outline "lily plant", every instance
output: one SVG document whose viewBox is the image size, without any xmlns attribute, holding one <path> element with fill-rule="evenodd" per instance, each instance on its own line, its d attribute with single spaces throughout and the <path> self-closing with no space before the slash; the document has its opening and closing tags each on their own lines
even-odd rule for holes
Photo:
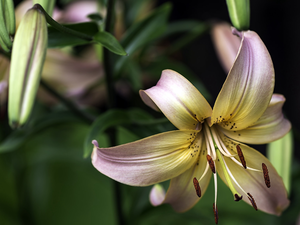
<svg viewBox="0 0 300 225">
<path fill-rule="evenodd" d="M 284 136 L 291 128 L 290 122 L 283 117 L 282 109 L 285 99 L 281 94 L 273 94 L 275 80 L 273 63 L 266 47 L 258 35 L 254 31 L 240 32 L 233 28 L 233 33 L 241 39 L 237 55 L 224 84 L 212 108 L 202 95 L 186 78 L 172 70 L 164 70 L 158 83 L 149 89 L 140 91 L 140 95 L 143 101 L 154 110 L 161 111 L 178 130 L 166 132 L 145 138 L 128 144 L 107 148 L 100 148 L 97 141 L 93 141 L 94 147 L 92 158 L 92 162 L 95 168 L 112 179 L 125 184 L 136 186 L 148 186 L 171 179 L 168 191 L 164 193 L 155 185 L 151 191 L 150 200 L 153 205 L 168 203 L 178 212 L 183 212 L 191 208 L 201 199 L 207 188 L 212 176 L 214 177 L 215 191 L 215 197 L 213 208 L 216 224 L 218 220 L 217 199 L 217 173 L 231 191 L 235 201 L 243 200 L 255 208 L 271 214 L 279 215 L 289 204 L 286 191 L 281 178 L 267 158 L 257 151 L 245 144 L 262 144 L 271 142 Z"/>
</svg>

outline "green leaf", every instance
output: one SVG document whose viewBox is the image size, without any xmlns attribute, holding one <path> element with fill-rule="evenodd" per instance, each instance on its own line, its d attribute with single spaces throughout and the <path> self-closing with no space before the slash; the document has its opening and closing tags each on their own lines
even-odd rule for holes
<svg viewBox="0 0 300 225">
<path fill-rule="evenodd" d="M 190 29 L 189 30 L 186 34 L 179 38 L 174 42 L 172 44 L 168 50 L 167 48 L 166 54 L 171 54 L 177 51 L 187 45 L 191 43 L 192 43 L 192 41 L 198 38 L 202 35 L 209 31 L 209 27 L 206 23 L 200 22 L 198 22 L 195 26 Z M 171 30 L 173 32 L 176 30 Z M 170 32 L 170 30 L 168 31 Z M 168 34 L 170 34 L 169 32 Z"/>
<path fill-rule="evenodd" d="M 199 25 L 201 22 L 194 20 L 179 20 L 181 21 L 176 21 L 169 24 L 168 25 L 168 26 L 165 33 L 164 32 L 164 36 L 170 36 L 179 33 L 184 33 L 189 32 Z"/>
<path fill-rule="evenodd" d="M 139 90 L 143 88 L 141 77 L 141 72 L 140 68 L 137 63 L 132 60 L 131 60 L 126 63 L 126 67 L 128 79 L 129 79 L 132 86 L 132 89 L 135 91 L 133 92 L 138 92 Z"/>
<path fill-rule="evenodd" d="M 119 55 L 125 55 L 127 54 L 123 48 L 115 37 L 109 33 L 104 31 L 101 31 L 94 35 L 93 40 L 98 43 L 102 45 L 112 52 Z"/>
<path fill-rule="evenodd" d="M 153 41 L 161 35 L 163 34 L 166 28 L 167 22 L 171 9 L 171 3 L 166 3 L 152 12 L 148 17 L 137 23 L 132 25 L 126 32 L 124 36 L 121 41 L 121 43 L 125 50 L 129 55 L 133 54 L 134 52 L 142 46 Z M 121 57 L 118 61 L 115 67 L 116 74 L 121 70 L 123 66 L 127 61 L 129 57 Z"/>
<path fill-rule="evenodd" d="M 90 43 L 90 41 L 85 40 L 67 33 L 63 33 L 51 26 L 49 26 L 48 29 L 48 47 L 51 48 L 59 48 L 67 46 L 81 45 Z M 94 22 L 87 22 L 83 23 L 73 24 L 64 25 L 64 27 L 80 32 L 87 35 L 92 36 L 96 35 L 98 32 L 98 27 L 96 23 Z"/>
<path fill-rule="evenodd" d="M 122 44 L 128 53 L 130 54 L 140 47 L 141 46 L 148 42 L 153 40 L 162 34 L 166 28 L 167 22 L 168 17 L 171 10 L 171 4 L 167 3 L 153 11 L 148 17 L 147 17 L 143 20 L 131 26 L 126 32 L 124 36 L 121 41 Z"/>
</svg>

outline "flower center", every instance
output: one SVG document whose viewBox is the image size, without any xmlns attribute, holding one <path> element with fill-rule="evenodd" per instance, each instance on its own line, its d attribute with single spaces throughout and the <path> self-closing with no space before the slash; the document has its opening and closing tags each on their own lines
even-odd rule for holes
<svg viewBox="0 0 300 225">
<path fill-rule="evenodd" d="M 235 201 L 239 201 L 244 197 L 240 194 L 243 193 L 248 197 L 248 199 L 256 211 L 257 209 L 256 203 L 253 197 L 250 193 L 245 191 L 238 182 L 233 175 L 228 166 L 229 161 L 226 164 L 226 160 L 230 159 L 239 167 L 241 167 L 246 170 L 258 172 L 263 174 L 264 180 L 267 187 L 270 188 L 270 180 L 267 167 L 263 162 L 262 165 L 262 170 L 257 169 L 247 166 L 247 161 L 243 153 L 241 146 L 231 141 L 231 146 L 225 144 L 227 139 L 229 140 L 229 138 L 224 139 L 225 136 L 219 132 L 217 126 L 208 127 L 209 126 L 206 120 L 202 125 L 202 129 L 204 136 L 207 152 L 206 159 L 207 157 L 207 163 L 206 168 L 200 179 L 194 178 L 193 183 L 198 197 L 201 197 L 201 190 L 199 182 L 203 178 L 210 168 L 213 173 L 214 178 L 215 194 L 215 200 L 213 204 L 213 208 L 215 217 L 215 222 L 218 223 L 217 196 L 217 169 L 219 174 L 222 178 L 226 180 L 227 185 L 231 191 L 233 195 Z M 237 149 L 233 149 L 232 145 Z"/>
</svg>

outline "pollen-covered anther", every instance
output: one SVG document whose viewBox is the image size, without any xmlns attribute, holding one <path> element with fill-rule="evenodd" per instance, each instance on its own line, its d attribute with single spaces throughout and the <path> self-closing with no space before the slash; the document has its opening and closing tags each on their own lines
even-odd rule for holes
<svg viewBox="0 0 300 225">
<path fill-rule="evenodd" d="M 239 196 L 238 194 L 233 195 L 235 196 L 235 201 L 238 201 L 242 200 L 243 196 Z"/>
<path fill-rule="evenodd" d="M 239 157 L 240 161 L 245 169 L 248 168 L 246 166 L 246 162 L 242 151 L 239 145 L 236 145 L 237 152 Z"/>
<path fill-rule="evenodd" d="M 263 163 L 262 162 L 262 166 L 264 177 L 265 183 L 268 188 L 270 188 L 271 185 L 270 182 L 269 174 L 267 166 Z"/>
<path fill-rule="evenodd" d="M 214 174 L 215 172 L 215 166 L 213 160 L 211 156 L 207 154 L 207 160 L 211 169 Z"/>
<path fill-rule="evenodd" d="M 250 201 L 254 209 L 257 211 L 257 206 L 255 201 L 253 197 L 250 193 L 246 193 L 248 194 L 248 198 Z"/>
<path fill-rule="evenodd" d="M 201 197 L 201 189 L 198 181 L 197 178 L 194 177 L 193 182 L 196 192 L 196 193 L 199 198 Z"/>
<path fill-rule="evenodd" d="M 215 223 L 218 224 L 218 210 L 216 205 L 215 204 L 214 202 L 213 204 L 213 208 L 215 220 Z"/>
</svg>

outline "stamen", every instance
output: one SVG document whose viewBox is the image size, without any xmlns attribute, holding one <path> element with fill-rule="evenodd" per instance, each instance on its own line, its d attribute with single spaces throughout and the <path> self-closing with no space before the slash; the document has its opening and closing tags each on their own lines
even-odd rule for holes
<svg viewBox="0 0 300 225">
<path fill-rule="evenodd" d="M 243 154 L 241 149 L 239 145 L 236 145 L 236 150 L 237 148 L 238 155 L 242 164 L 245 169 L 248 168 L 246 166 L 246 162 Z"/>
<path fill-rule="evenodd" d="M 215 220 L 215 223 L 218 224 L 218 210 L 216 205 L 215 204 L 214 202 L 213 204 L 213 208 Z"/>
<path fill-rule="evenodd" d="M 214 139 L 216 146 L 217 144 L 217 148 L 221 151 L 220 152 L 227 157 L 231 157 L 234 156 L 230 154 L 227 149 L 225 145 L 224 147 L 223 141 L 220 138 L 216 130 L 213 127 L 210 129 L 213 137 L 213 141 Z"/>
<path fill-rule="evenodd" d="M 270 188 L 271 184 L 270 185 L 270 180 L 267 166 L 263 163 L 262 162 L 262 166 L 264 177 L 265 183 L 268 188 Z"/>
<path fill-rule="evenodd" d="M 215 172 L 215 168 L 214 163 L 211 156 L 207 154 L 207 160 L 211 169 L 214 174 Z"/>
<path fill-rule="evenodd" d="M 193 182 L 197 195 L 200 199 L 201 196 L 201 191 L 199 183 L 197 179 L 197 178 L 194 177 Z"/>
<path fill-rule="evenodd" d="M 250 201 L 254 209 L 257 211 L 257 206 L 255 201 L 253 197 L 250 193 L 246 193 L 248 194 L 248 198 Z"/>
<path fill-rule="evenodd" d="M 212 135 L 208 126 L 205 122 L 204 125 L 205 137 L 206 137 L 205 139 L 207 143 L 206 143 L 208 148 L 208 146 L 211 147 L 207 149 L 209 149 L 208 153 L 212 155 L 211 156 L 213 159 L 214 161 L 216 158 L 216 154 L 214 150 L 215 149 L 214 142 L 212 138 Z"/>
<path fill-rule="evenodd" d="M 233 195 L 235 196 L 235 201 L 238 201 L 242 200 L 243 196 L 239 196 L 238 194 Z"/>
<path fill-rule="evenodd" d="M 235 163 L 242 167 L 244 166 L 238 161 L 238 160 L 233 157 L 230 157 Z M 247 170 L 249 170 L 257 172 L 262 172 L 262 170 L 258 170 L 250 167 L 247 167 Z"/>
<path fill-rule="evenodd" d="M 219 144 L 222 146 L 219 146 L 219 149 L 222 149 L 222 154 L 228 157 L 233 157 L 237 154 L 232 155 L 228 150 L 224 143 L 223 142 L 223 141 L 219 135 L 216 135 L 217 139 L 219 139 L 218 142 L 219 140 Z M 218 143 L 217 144 L 218 146 Z"/>
</svg>

